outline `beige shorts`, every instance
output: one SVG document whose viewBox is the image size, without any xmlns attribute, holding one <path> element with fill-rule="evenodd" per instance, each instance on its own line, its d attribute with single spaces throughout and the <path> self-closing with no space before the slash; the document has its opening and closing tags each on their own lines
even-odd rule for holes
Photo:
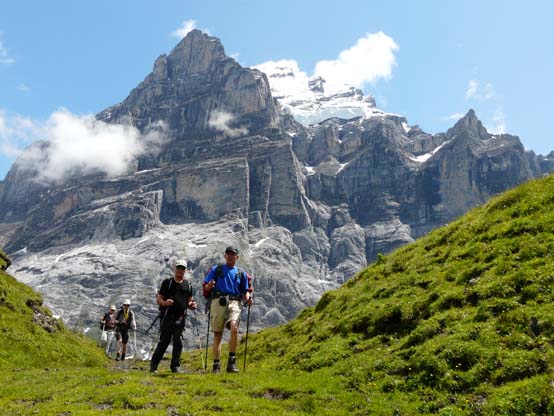
<svg viewBox="0 0 554 416">
<path fill-rule="evenodd" d="M 222 332 L 225 328 L 230 329 L 230 321 L 240 321 L 240 314 L 241 310 L 240 306 L 240 302 L 237 300 L 228 301 L 228 306 L 221 306 L 219 303 L 219 298 L 214 298 L 211 303 L 211 318 L 210 323 L 213 332 Z"/>
</svg>

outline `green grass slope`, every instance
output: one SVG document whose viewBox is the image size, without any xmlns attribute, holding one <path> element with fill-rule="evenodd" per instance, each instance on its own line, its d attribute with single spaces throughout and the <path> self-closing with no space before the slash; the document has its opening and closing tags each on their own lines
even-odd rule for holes
<svg viewBox="0 0 554 416">
<path fill-rule="evenodd" d="M 42 297 L 27 286 L 20 283 L 1 269 L 7 262 L 5 254 L 0 251 L 0 294 L 0 368 L 21 368 L 80 365 L 91 366 L 106 362 L 99 348 L 89 339 L 69 331 L 59 322 L 53 318 L 49 310 L 42 306 Z"/>
<path fill-rule="evenodd" d="M 446 226 L 376 262 L 338 290 L 326 293 L 315 307 L 303 311 L 298 318 L 284 326 L 262 331 L 249 341 L 252 358 L 269 367 L 305 370 L 317 377 L 332 377 L 348 391 L 360 392 L 367 399 L 359 406 L 371 414 L 503 414 L 507 415 L 554 414 L 554 177 L 550 176 L 524 185 L 497 198 Z"/>
<path fill-rule="evenodd" d="M 0 402 L 1 414 L 211 415 L 215 414 L 298 415 L 554 415 L 554 177 L 547 177 L 524 185 L 498 197 L 447 226 L 387 256 L 383 256 L 341 288 L 325 294 L 315 307 L 306 309 L 291 323 L 252 335 L 248 342 L 248 367 L 246 373 L 213 375 L 202 373 L 203 351 L 193 351 L 184 355 L 184 365 L 192 374 L 171 374 L 163 361 L 160 374 L 153 375 L 147 372 L 147 363 L 117 363 L 107 366 L 89 366 L 98 350 L 89 350 L 62 328 L 53 335 L 33 321 L 33 310 L 40 302 L 40 297 L 4 274 L 0 276 L 0 366 Z M 40 344 L 29 334 L 37 334 L 42 338 L 55 337 L 46 349 L 49 355 L 40 359 Z M 204 335 L 188 330 L 184 336 L 197 338 L 203 346 Z M 238 352 L 240 369 L 245 346 L 244 339 Z M 17 368 L 31 364 L 38 366 L 48 362 L 49 368 Z M 3 317 L 11 312 L 13 323 Z"/>
</svg>

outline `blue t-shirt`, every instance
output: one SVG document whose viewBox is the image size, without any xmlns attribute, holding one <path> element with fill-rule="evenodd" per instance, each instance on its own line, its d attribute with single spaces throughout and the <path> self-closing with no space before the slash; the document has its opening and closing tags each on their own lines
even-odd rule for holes
<svg viewBox="0 0 554 416">
<path fill-rule="evenodd" d="M 231 295 L 238 296 L 247 292 L 248 288 L 248 277 L 245 271 L 242 272 L 242 279 L 238 275 L 238 269 L 236 266 L 231 268 L 225 264 L 222 267 L 222 271 L 217 280 L 216 285 L 211 291 L 217 291 L 224 295 Z M 214 265 L 204 279 L 204 283 L 206 284 L 215 279 L 215 275 L 218 265 Z"/>
</svg>

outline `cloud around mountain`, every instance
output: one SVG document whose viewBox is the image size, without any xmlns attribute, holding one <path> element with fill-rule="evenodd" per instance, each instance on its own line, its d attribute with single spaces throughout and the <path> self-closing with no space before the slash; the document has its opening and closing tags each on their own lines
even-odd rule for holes
<svg viewBox="0 0 554 416">
<path fill-rule="evenodd" d="M 21 116 L 8 117 L 0 112 L 0 152 L 8 156 L 19 155 L 18 163 L 21 167 L 37 171 L 37 181 L 58 182 L 77 172 L 82 175 L 99 172 L 111 177 L 127 173 L 136 159 L 147 151 L 155 152 L 165 140 L 165 125 L 161 123 L 153 124 L 143 132 L 128 124 L 109 124 L 98 120 L 92 115 L 76 115 L 65 109 L 60 109 L 52 114 L 44 124 Z M 38 140 L 48 143 L 43 146 L 31 146 L 22 152 L 22 147 Z"/>
<path fill-rule="evenodd" d="M 336 60 L 324 60 L 317 63 L 315 68 L 314 75 L 323 77 L 330 84 L 346 84 L 361 88 L 368 84 L 373 83 L 381 79 L 387 79 L 391 77 L 393 68 L 396 63 L 394 52 L 400 48 L 393 39 L 380 31 L 374 34 L 368 33 L 364 37 L 359 39 L 354 46 L 341 52 Z"/>
<path fill-rule="evenodd" d="M 361 88 L 383 79 L 389 79 L 396 64 L 395 52 L 400 48 L 391 37 L 380 31 L 376 33 L 368 33 L 363 37 L 357 40 L 356 44 L 340 52 L 336 59 L 318 61 L 312 75 L 300 70 L 297 62 L 293 59 L 286 59 L 278 61 L 267 61 L 255 66 L 263 72 L 272 72 L 271 69 L 277 66 L 293 68 L 296 80 L 294 85 L 280 85 L 279 90 L 286 91 L 290 93 L 296 92 L 301 88 L 306 88 L 308 79 L 312 77 L 323 77 L 326 82 L 326 89 L 341 88 L 345 85 Z"/>
</svg>

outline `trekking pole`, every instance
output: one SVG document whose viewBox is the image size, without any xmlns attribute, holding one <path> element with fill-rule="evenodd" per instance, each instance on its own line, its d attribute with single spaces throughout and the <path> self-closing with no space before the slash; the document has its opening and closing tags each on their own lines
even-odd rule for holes
<svg viewBox="0 0 554 416">
<path fill-rule="evenodd" d="M 181 341 L 184 346 L 185 341 L 184 334 L 186 330 L 186 321 L 188 308 L 188 304 L 186 309 L 185 307 L 185 309 L 183 319 L 183 330 L 180 335 Z"/>
<path fill-rule="evenodd" d="M 249 331 L 250 311 L 251 304 L 248 304 L 247 321 L 247 327 L 245 345 L 244 357 L 243 368 L 244 373 L 246 369 L 247 349 L 248 339 Z"/>
<path fill-rule="evenodd" d="M 204 360 L 204 356 L 202 352 L 202 344 L 199 330 L 198 325 L 198 320 L 196 316 L 196 313 L 194 313 L 193 316 L 194 320 L 194 324 L 196 333 L 198 339 L 198 343 L 199 347 L 200 355 L 202 363 L 202 367 L 200 368 L 206 368 L 205 362 Z"/>
<path fill-rule="evenodd" d="M 206 373 L 207 371 L 208 351 L 209 335 L 210 324 L 211 312 L 211 300 L 210 300 L 207 305 L 208 311 L 208 323 L 207 328 L 206 345 L 205 356 L 204 369 Z"/>
<path fill-rule="evenodd" d="M 136 330 L 135 328 L 133 332 L 134 338 L 134 346 L 133 357 L 136 361 L 138 354 L 136 353 L 138 353 L 136 337 Z"/>
<path fill-rule="evenodd" d="M 156 322 L 160 317 L 160 313 L 159 312 L 148 328 L 144 333 L 146 334 L 150 333 L 149 332 Z"/>
</svg>

